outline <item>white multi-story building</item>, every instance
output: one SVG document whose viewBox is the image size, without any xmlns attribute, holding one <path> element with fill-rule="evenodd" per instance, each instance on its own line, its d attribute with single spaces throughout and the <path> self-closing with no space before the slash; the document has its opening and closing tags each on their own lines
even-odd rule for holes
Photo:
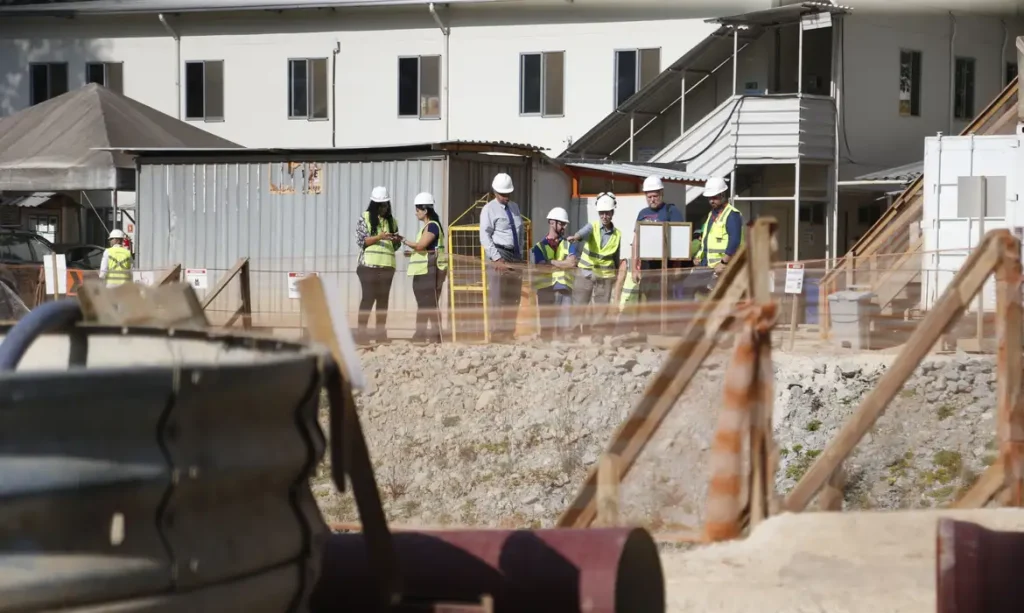
<svg viewBox="0 0 1024 613">
<path fill-rule="evenodd" d="M 850 7 L 792 0 L 450 0 L 436 3 L 410 0 L 93 0 L 46 2 L 0 1 L 0 117 L 93 80 L 239 144 L 252 147 L 310 148 L 388 145 L 462 139 L 531 143 L 571 157 L 670 164 L 698 174 L 727 174 L 747 215 L 769 213 L 781 219 L 788 257 L 817 257 L 840 252 L 877 216 L 877 194 L 852 192 L 837 196 L 837 181 L 922 160 L 924 136 L 959 131 L 1017 72 L 1012 40 L 1024 31 L 1019 16 L 1024 0 L 992 0 L 982 3 L 953 0 L 849 0 Z M 699 203 L 695 189 L 685 199 Z M 580 186 L 581 195 L 598 187 Z"/>
</svg>

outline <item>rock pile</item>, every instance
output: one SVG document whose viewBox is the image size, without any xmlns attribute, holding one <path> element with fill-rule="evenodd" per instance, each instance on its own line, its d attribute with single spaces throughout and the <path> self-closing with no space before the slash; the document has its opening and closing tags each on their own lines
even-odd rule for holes
<svg viewBox="0 0 1024 613">
<path fill-rule="evenodd" d="M 402 524 L 517 526 L 551 525 L 570 500 L 620 423 L 624 420 L 663 361 L 664 351 L 648 348 L 558 344 L 467 346 L 417 346 L 398 342 L 360 353 L 371 385 L 356 397 L 388 517 Z M 848 463 L 847 507 L 924 507 L 945 502 L 969 483 L 992 457 L 994 382 L 992 361 L 957 358 L 924 365 Z M 699 524 L 706 487 L 706 457 L 717 416 L 722 374 L 729 352 L 714 353 L 633 468 L 621 488 L 626 519 L 657 528 Z M 780 492 L 791 488 L 877 380 L 893 356 L 847 357 L 827 365 L 820 359 L 776 353 L 776 436 L 784 455 L 778 477 Z M 338 495 L 329 482 L 327 467 L 321 467 L 315 490 L 329 521 L 354 521 L 357 515 L 350 494 Z"/>
</svg>

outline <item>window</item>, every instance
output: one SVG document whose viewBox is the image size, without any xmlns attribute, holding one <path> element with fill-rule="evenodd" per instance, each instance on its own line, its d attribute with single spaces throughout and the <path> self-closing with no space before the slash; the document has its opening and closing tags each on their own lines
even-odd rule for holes
<svg viewBox="0 0 1024 613">
<path fill-rule="evenodd" d="M 68 92 L 68 63 L 32 63 L 30 67 L 30 104 L 34 105 Z"/>
<path fill-rule="evenodd" d="M 904 116 L 920 116 L 921 88 L 921 51 L 901 50 L 900 55 L 899 80 L 899 115 Z"/>
<path fill-rule="evenodd" d="M 290 119 L 326 119 L 328 115 L 328 63 L 326 58 L 316 58 L 314 59 L 294 59 L 288 61 L 288 115 Z"/>
<path fill-rule="evenodd" d="M 224 63 L 221 59 L 216 61 L 191 61 L 185 63 L 185 95 L 186 119 L 196 120 L 217 121 L 224 119 Z"/>
<path fill-rule="evenodd" d="M 520 115 L 539 115 L 547 117 L 564 115 L 564 51 L 521 54 L 520 71 Z"/>
<path fill-rule="evenodd" d="M 55 215 L 47 215 L 28 215 L 28 222 L 29 230 L 41 236 L 52 243 L 56 242 L 56 238 L 58 233 L 58 217 Z"/>
<path fill-rule="evenodd" d="M 119 62 L 97 62 L 86 64 L 86 83 L 96 83 L 116 93 L 123 94 L 123 63 Z"/>
<path fill-rule="evenodd" d="M 622 104 L 660 73 L 660 48 L 646 49 L 616 51 L 615 62 L 615 104 L 616 108 Z"/>
<path fill-rule="evenodd" d="M 1018 66 L 1016 62 L 1007 62 L 1005 71 L 1004 86 L 1010 84 L 1018 75 Z"/>
<path fill-rule="evenodd" d="M 398 111 L 399 117 L 418 117 L 422 119 L 440 119 L 440 101 L 441 67 L 440 56 L 399 57 Z"/>
<path fill-rule="evenodd" d="M 975 83 L 975 60 L 971 58 L 956 58 L 955 64 L 954 118 L 968 120 L 973 119 L 975 114 L 974 105 Z"/>
</svg>

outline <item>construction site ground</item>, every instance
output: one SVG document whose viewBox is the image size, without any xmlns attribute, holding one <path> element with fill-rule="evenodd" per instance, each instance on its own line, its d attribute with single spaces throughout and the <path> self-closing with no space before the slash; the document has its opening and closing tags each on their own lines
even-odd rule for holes
<svg viewBox="0 0 1024 613">
<path fill-rule="evenodd" d="M 358 350 L 370 384 L 356 397 L 389 520 L 400 526 L 458 526 L 531 527 L 550 526 L 572 498 L 585 475 L 660 366 L 670 340 L 653 338 L 647 344 L 612 338 L 601 342 L 414 346 L 403 341 Z M 935 526 L 939 514 L 965 518 L 995 528 L 1024 530 L 1024 510 L 937 511 L 960 495 L 994 459 L 994 357 L 954 353 L 929 357 L 845 466 L 850 474 L 843 513 L 809 512 L 772 518 L 743 540 L 708 546 L 664 543 L 663 556 L 669 611 L 710 611 L 923 613 L 935 610 Z M 803 331 L 791 352 L 785 332 L 775 334 L 775 437 L 784 452 L 776 483 L 781 494 L 789 490 L 895 357 L 895 349 L 875 352 L 853 351 L 819 341 L 813 331 Z M 707 479 L 706 454 L 718 413 L 721 376 L 730 356 L 727 342 L 716 350 L 622 484 L 622 521 L 646 527 L 663 536 L 700 530 Z M 177 361 L 211 362 L 260 359 L 253 353 L 212 349 L 208 344 L 154 339 L 108 338 L 90 345 L 90 366 Z M 325 516 L 331 524 L 358 521 L 350 494 L 338 494 L 322 465 L 313 486 Z M 38 340 L 24 360 L 22 369 L 64 366 L 69 345 L 61 336 Z"/>
</svg>

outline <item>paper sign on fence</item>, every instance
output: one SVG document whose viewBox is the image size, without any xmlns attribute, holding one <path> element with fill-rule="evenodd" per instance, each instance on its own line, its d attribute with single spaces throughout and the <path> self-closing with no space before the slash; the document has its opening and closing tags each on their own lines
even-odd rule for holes
<svg viewBox="0 0 1024 613">
<path fill-rule="evenodd" d="M 208 289 L 208 276 L 207 269 L 203 268 L 201 269 L 185 269 L 185 278 L 187 283 L 194 289 Z"/>
<path fill-rule="evenodd" d="M 801 294 L 805 274 L 804 263 L 790 262 L 787 266 L 784 293 L 789 294 Z"/>
<path fill-rule="evenodd" d="M 288 295 L 289 299 L 300 299 L 300 293 L 298 287 L 298 282 L 304 278 L 311 276 L 319 276 L 319 272 L 288 272 L 287 281 Z"/>
</svg>

